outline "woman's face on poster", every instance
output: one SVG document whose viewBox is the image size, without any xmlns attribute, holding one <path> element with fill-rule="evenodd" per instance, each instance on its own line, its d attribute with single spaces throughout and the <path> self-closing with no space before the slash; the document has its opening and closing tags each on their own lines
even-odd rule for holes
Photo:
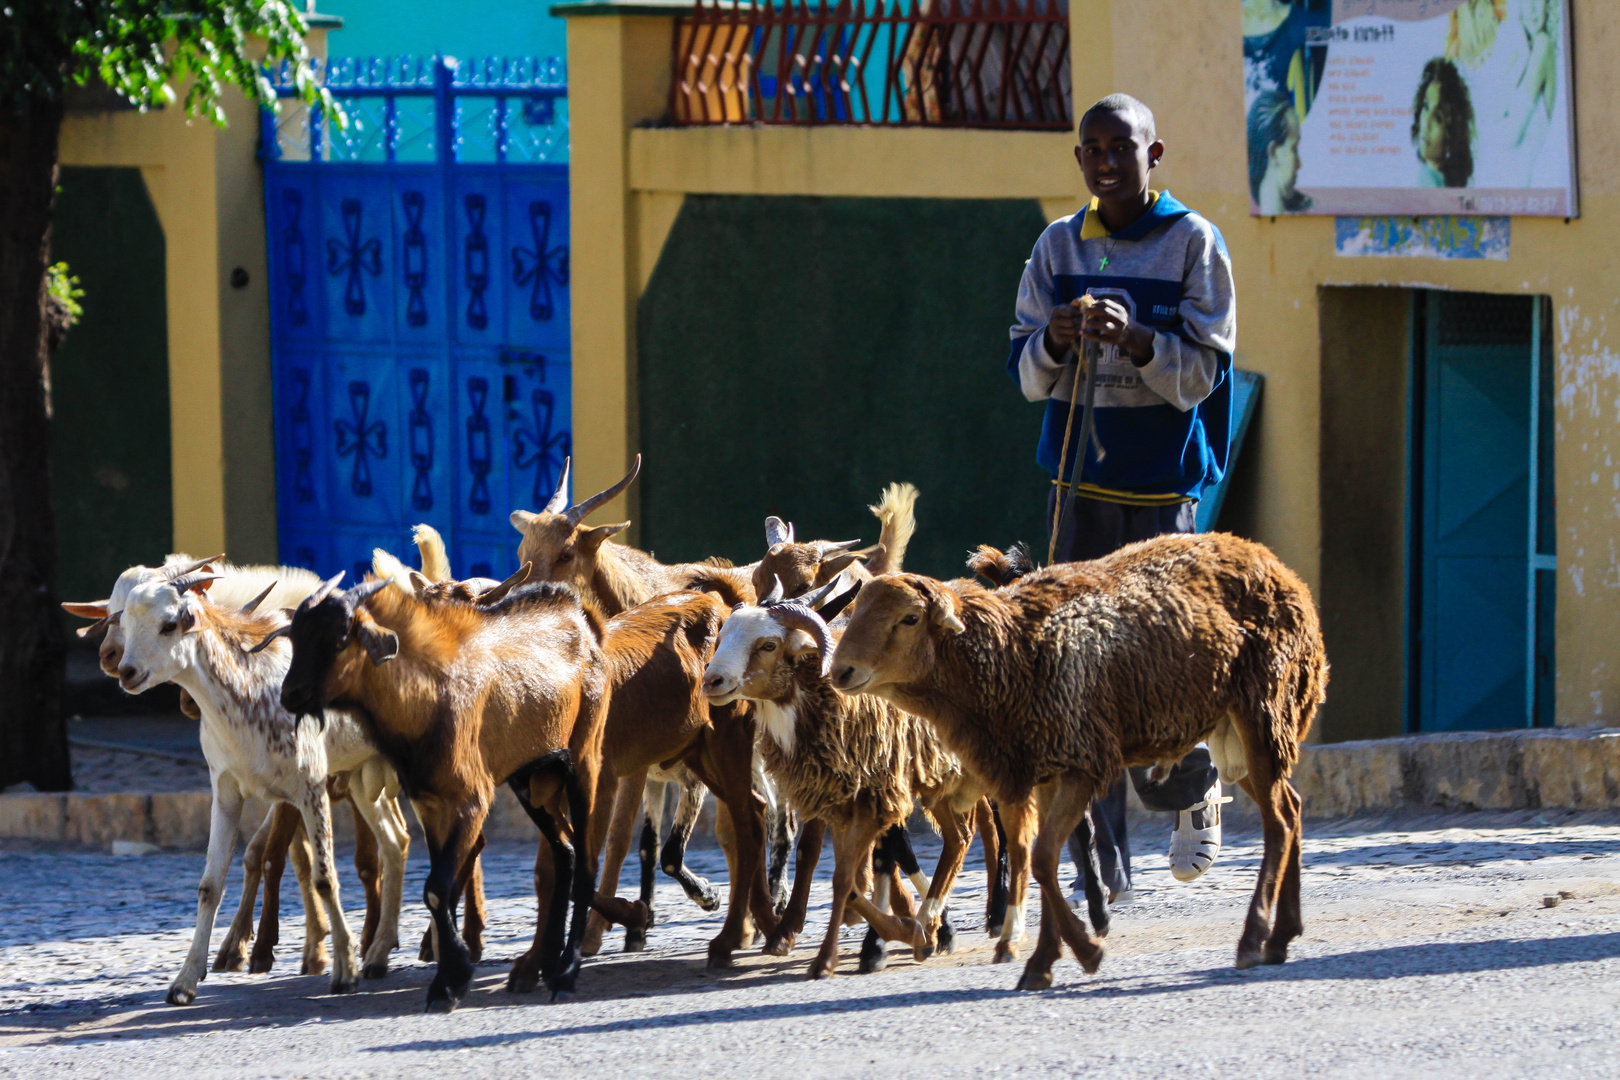
<svg viewBox="0 0 1620 1080">
<path fill-rule="evenodd" d="M 1427 85 L 1422 106 L 1419 128 L 1419 154 L 1424 160 L 1437 167 L 1445 160 L 1445 119 L 1441 104 L 1441 88 L 1437 80 Z"/>
<path fill-rule="evenodd" d="M 1268 173 L 1279 191 L 1292 191 L 1300 168 L 1299 153 L 1300 130 L 1297 117 L 1289 109 L 1283 136 L 1270 149 Z"/>
</svg>

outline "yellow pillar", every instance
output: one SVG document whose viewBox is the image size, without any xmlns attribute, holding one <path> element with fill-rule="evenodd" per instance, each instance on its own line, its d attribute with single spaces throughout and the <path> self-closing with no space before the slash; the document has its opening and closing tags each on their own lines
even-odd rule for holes
<svg viewBox="0 0 1620 1080">
<path fill-rule="evenodd" d="M 636 304 L 643 279 L 636 204 L 629 185 L 629 133 L 637 123 L 662 117 L 667 102 L 674 14 L 691 8 L 689 3 L 613 2 L 558 4 L 551 13 L 568 18 L 568 67 L 569 79 L 574 488 L 577 497 L 601 490 L 620 478 L 637 451 L 639 423 L 636 383 Z M 593 516 L 593 522 L 635 518 L 636 486 Z"/>
</svg>

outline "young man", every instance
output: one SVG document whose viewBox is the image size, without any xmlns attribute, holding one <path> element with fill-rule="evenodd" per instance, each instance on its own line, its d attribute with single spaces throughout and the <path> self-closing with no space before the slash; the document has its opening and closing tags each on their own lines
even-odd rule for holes
<svg viewBox="0 0 1620 1080">
<path fill-rule="evenodd" d="M 1036 459 L 1054 477 L 1047 507 L 1049 528 L 1056 508 L 1066 507 L 1058 529 L 1055 562 L 1097 559 L 1127 544 L 1165 533 L 1195 532 L 1195 509 L 1203 486 L 1219 482 L 1226 465 L 1230 416 L 1230 368 L 1235 339 L 1234 291 L 1229 256 L 1219 231 L 1206 220 L 1147 182 L 1164 154 L 1150 110 L 1134 98 L 1116 93 L 1094 104 L 1081 118 L 1076 158 L 1093 199 L 1080 213 L 1052 223 L 1038 240 L 1021 281 L 1008 370 L 1029 400 L 1048 402 Z M 1207 751 L 1200 747 L 1155 784 L 1144 767 L 1129 769 L 1132 783 L 1148 808 L 1178 812 L 1169 860 L 1176 879 L 1193 881 L 1213 863 L 1220 849 L 1220 781 Z M 1123 780 L 1094 804 L 1094 823 L 1105 885 L 1117 901 L 1131 898 Z M 1080 446 L 1085 372 L 1077 357 L 1088 340 L 1099 343 L 1092 439 Z M 1082 311 L 1079 297 L 1089 294 L 1093 301 Z"/>
</svg>

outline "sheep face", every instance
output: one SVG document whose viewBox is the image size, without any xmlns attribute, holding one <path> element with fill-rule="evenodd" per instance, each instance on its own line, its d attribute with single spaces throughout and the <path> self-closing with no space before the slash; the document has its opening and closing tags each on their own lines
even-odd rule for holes
<svg viewBox="0 0 1620 1080">
<path fill-rule="evenodd" d="M 881 693 L 885 687 L 916 682 L 928 672 L 937 660 L 939 636 L 961 634 L 964 628 L 958 616 L 960 600 L 941 584 L 916 575 L 896 573 L 879 576 L 861 589 L 842 638 L 832 658 L 832 677 L 835 688 L 847 693 Z"/>
<path fill-rule="evenodd" d="M 123 642 L 117 672 L 120 684 L 127 693 L 137 694 L 155 685 L 170 681 L 192 665 L 195 653 L 195 631 L 199 629 L 199 598 L 188 595 L 186 590 L 164 580 L 152 580 L 131 589 L 119 619 Z"/>
<path fill-rule="evenodd" d="M 732 613 L 721 630 L 714 654 L 704 672 L 703 690 L 712 705 L 727 704 L 739 698 L 755 700 L 783 700 L 792 694 L 798 657 L 818 651 L 817 642 L 804 630 L 783 625 L 768 608 L 749 606 Z"/>
</svg>

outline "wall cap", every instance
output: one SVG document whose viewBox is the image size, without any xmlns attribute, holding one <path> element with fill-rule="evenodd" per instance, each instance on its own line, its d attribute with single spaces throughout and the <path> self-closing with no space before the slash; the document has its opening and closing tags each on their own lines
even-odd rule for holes
<svg viewBox="0 0 1620 1080">
<path fill-rule="evenodd" d="M 569 2 L 554 4 L 548 10 L 553 17 L 600 16 L 651 16 L 668 17 L 694 10 L 693 0 L 569 0 Z M 751 8 L 752 4 L 740 4 L 743 9 Z"/>
</svg>

